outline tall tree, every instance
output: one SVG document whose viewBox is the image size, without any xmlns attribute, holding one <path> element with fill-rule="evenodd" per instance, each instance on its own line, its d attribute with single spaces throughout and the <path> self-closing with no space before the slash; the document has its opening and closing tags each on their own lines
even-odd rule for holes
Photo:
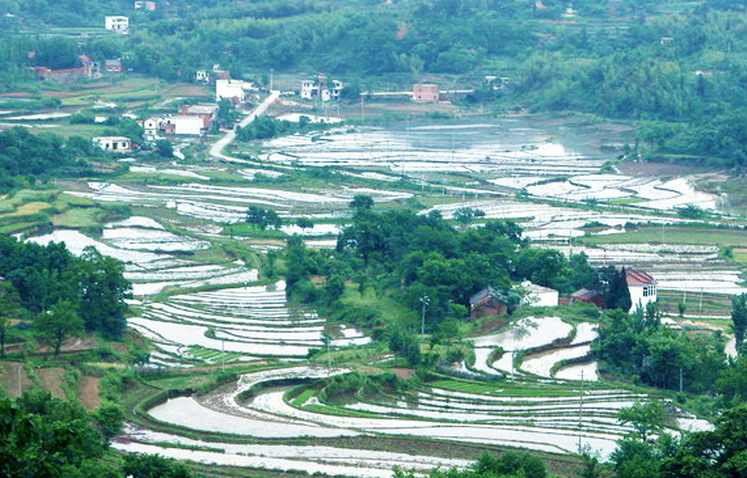
<svg viewBox="0 0 747 478">
<path fill-rule="evenodd" d="M 747 292 L 733 297 L 732 298 L 732 307 L 731 316 L 733 328 L 735 336 L 736 344 L 735 344 L 737 352 L 741 355 L 743 342 L 747 331 Z"/>
<path fill-rule="evenodd" d="M 8 282 L 0 282 L 0 357 L 5 356 L 5 344 L 7 339 L 7 335 L 9 320 L 16 317 L 20 311 L 20 297 L 14 287 Z"/>
<path fill-rule="evenodd" d="M 47 311 L 40 313 L 36 320 L 35 326 L 43 342 L 54 348 L 54 355 L 58 356 L 62 344 L 66 338 L 82 334 L 84 330 L 84 322 L 77 314 L 75 304 L 69 301 L 61 301 L 54 305 Z"/>
<path fill-rule="evenodd" d="M 94 248 L 89 246 L 84 251 L 80 265 L 81 294 L 79 311 L 88 331 L 98 330 L 108 337 L 118 337 L 123 333 L 126 323 L 124 316 L 127 309 L 125 299 L 131 297 L 131 283 L 124 278 L 124 265 L 116 259 L 102 255 Z"/>
</svg>

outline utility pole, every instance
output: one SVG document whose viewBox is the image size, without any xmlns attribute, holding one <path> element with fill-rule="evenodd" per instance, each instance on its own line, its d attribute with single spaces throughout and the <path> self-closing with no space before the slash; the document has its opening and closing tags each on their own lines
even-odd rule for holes
<svg viewBox="0 0 747 478">
<path fill-rule="evenodd" d="M 274 81 L 274 70 L 272 67 L 270 70 L 270 75 L 269 90 L 272 91 L 273 91 Z"/>
<path fill-rule="evenodd" d="M 422 304 L 421 325 L 421 335 L 425 335 L 425 314 L 427 305 L 429 305 L 430 301 L 430 300 L 429 296 L 425 295 L 420 299 L 420 300 Z"/>
<path fill-rule="evenodd" d="M 578 453 L 582 454 L 583 449 L 582 444 L 582 431 L 583 411 L 584 389 L 584 373 L 581 369 L 581 388 L 580 395 L 579 418 L 579 422 L 578 426 L 579 430 L 578 441 Z"/>
</svg>

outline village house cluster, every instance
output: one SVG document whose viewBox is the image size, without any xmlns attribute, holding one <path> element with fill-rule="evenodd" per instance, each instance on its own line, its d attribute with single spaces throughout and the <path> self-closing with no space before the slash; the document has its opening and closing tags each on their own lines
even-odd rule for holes
<svg viewBox="0 0 747 478">
<path fill-rule="evenodd" d="M 302 99 L 326 102 L 332 100 L 338 100 L 344 86 L 342 82 L 336 79 L 328 80 L 325 75 L 317 74 L 315 78 L 301 81 L 301 86 L 300 95 Z"/>
<path fill-rule="evenodd" d="M 537 285 L 527 281 L 521 284 L 520 291 L 522 295 L 519 305 L 528 305 L 540 307 L 550 307 L 577 302 L 593 304 L 600 308 L 605 308 L 604 298 L 601 292 L 587 289 L 581 289 L 575 292 L 568 297 L 560 297 L 559 292 L 553 289 Z M 657 298 L 657 288 L 656 280 L 646 272 L 629 267 L 624 268 L 626 281 L 630 294 L 632 306 L 628 312 L 632 313 L 639 309 L 644 310 L 648 304 L 656 302 Z M 470 318 L 478 318 L 493 315 L 503 315 L 508 313 L 511 306 L 511 301 L 506 293 L 488 287 L 475 294 L 470 298 Z"/>
</svg>

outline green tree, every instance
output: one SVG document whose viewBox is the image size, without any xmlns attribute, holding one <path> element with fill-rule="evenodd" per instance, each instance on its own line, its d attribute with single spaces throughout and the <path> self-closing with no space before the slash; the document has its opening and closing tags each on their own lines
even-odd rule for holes
<svg viewBox="0 0 747 478">
<path fill-rule="evenodd" d="M 53 347 L 55 357 L 59 354 L 61 346 L 65 339 L 71 336 L 77 336 L 83 333 L 84 329 L 84 323 L 77 313 L 75 304 L 69 301 L 61 301 L 54 305 L 49 310 L 38 315 L 35 322 L 35 326 L 43 343 Z"/>
<path fill-rule="evenodd" d="M 134 478 L 191 478 L 193 475 L 186 465 L 155 455 L 135 454 L 126 454 L 124 457 L 124 463 L 122 467 L 122 471 L 126 476 Z"/>
<path fill-rule="evenodd" d="M 656 433 L 663 429 L 665 424 L 665 412 L 663 406 L 658 402 L 643 403 L 637 402 L 630 407 L 620 409 L 617 415 L 618 422 L 622 424 L 631 426 L 635 431 L 636 437 L 642 442 L 646 442 L 652 434 Z"/>
<path fill-rule="evenodd" d="M 314 227 L 314 221 L 309 218 L 303 217 L 299 217 L 296 221 L 296 225 L 303 230 L 308 229 L 310 229 Z"/>
<path fill-rule="evenodd" d="M 255 206 L 250 206 L 247 211 L 245 219 L 247 223 L 255 225 L 261 230 L 265 230 L 269 227 L 273 227 L 275 229 L 279 229 L 282 224 L 282 220 L 275 211 Z"/>
<path fill-rule="evenodd" d="M 112 477 L 112 468 L 97 466 L 96 461 L 103 455 L 107 445 L 105 437 L 90 425 L 88 415 L 79 404 L 52 398 L 47 391 L 35 390 L 24 394 L 16 400 L 0 399 L 0 476 L 9 477 L 45 477 L 56 478 L 79 477 L 78 470 L 91 470 L 98 468 L 102 473 L 88 476 Z"/>
<path fill-rule="evenodd" d="M 131 283 L 124 278 L 124 266 L 122 262 L 110 257 L 102 255 L 94 248 L 90 246 L 85 248 L 79 266 L 79 277 L 81 291 L 79 313 L 85 323 L 86 330 L 91 331 L 99 330 L 106 336 L 112 338 L 121 336 L 126 326 L 125 313 L 128 307 L 124 300 L 131 297 Z"/>
<path fill-rule="evenodd" d="M 5 345 L 7 338 L 9 325 L 9 320 L 17 318 L 21 310 L 20 303 L 20 296 L 10 282 L 0 282 L 0 357 L 5 356 Z"/>
<path fill-rule="evenodd" d="M 374 205 L 374 201 L 372 197 L 367 195 L 355 195 L 349 205 L 350 208 L 355 210 L 356 212 L 360 212 L 364 210 L 371 210 Z"/>
<path fill-rule="evenodd" d="M 743 293 L 732 297 L 732 309 L 731 314 L 732 326 L 734 331 L 736 343 L 736 350 L 741 356 L 745 334 L 747 331 L 747 294 Z"/>
<path fill-rule="evenodd" d="M 158 139 L 155 144 L 155 151 L 158 156 L 165 158 L 172 158 L 174 153 L 173 146 L 171 142 L 165 139 Z"/>
</svg>

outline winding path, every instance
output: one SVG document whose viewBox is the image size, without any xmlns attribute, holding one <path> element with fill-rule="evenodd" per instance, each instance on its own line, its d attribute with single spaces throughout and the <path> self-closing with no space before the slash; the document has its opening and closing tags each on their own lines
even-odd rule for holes
<svg viewBox="0 0 747 478">
<path fill-rule="evenodd" d="M 210 149 L 210 156 L 215 159 L 223 161 L 246 164 L 256 164 L 255 162 L 226 155 L 222 152 L 227 146 L 235 140 L 236 136 L 236 127 L 228 132 L 225 136 L 216 142 Z M 261 103 L 248 115 L 238 124 L 238 127 L 246 127 L 258 117 L 266 112 L 270 105 L 276 101 L 280 95 L 280 91 L 274 89 L 266 99 Z"/>
</svg>

